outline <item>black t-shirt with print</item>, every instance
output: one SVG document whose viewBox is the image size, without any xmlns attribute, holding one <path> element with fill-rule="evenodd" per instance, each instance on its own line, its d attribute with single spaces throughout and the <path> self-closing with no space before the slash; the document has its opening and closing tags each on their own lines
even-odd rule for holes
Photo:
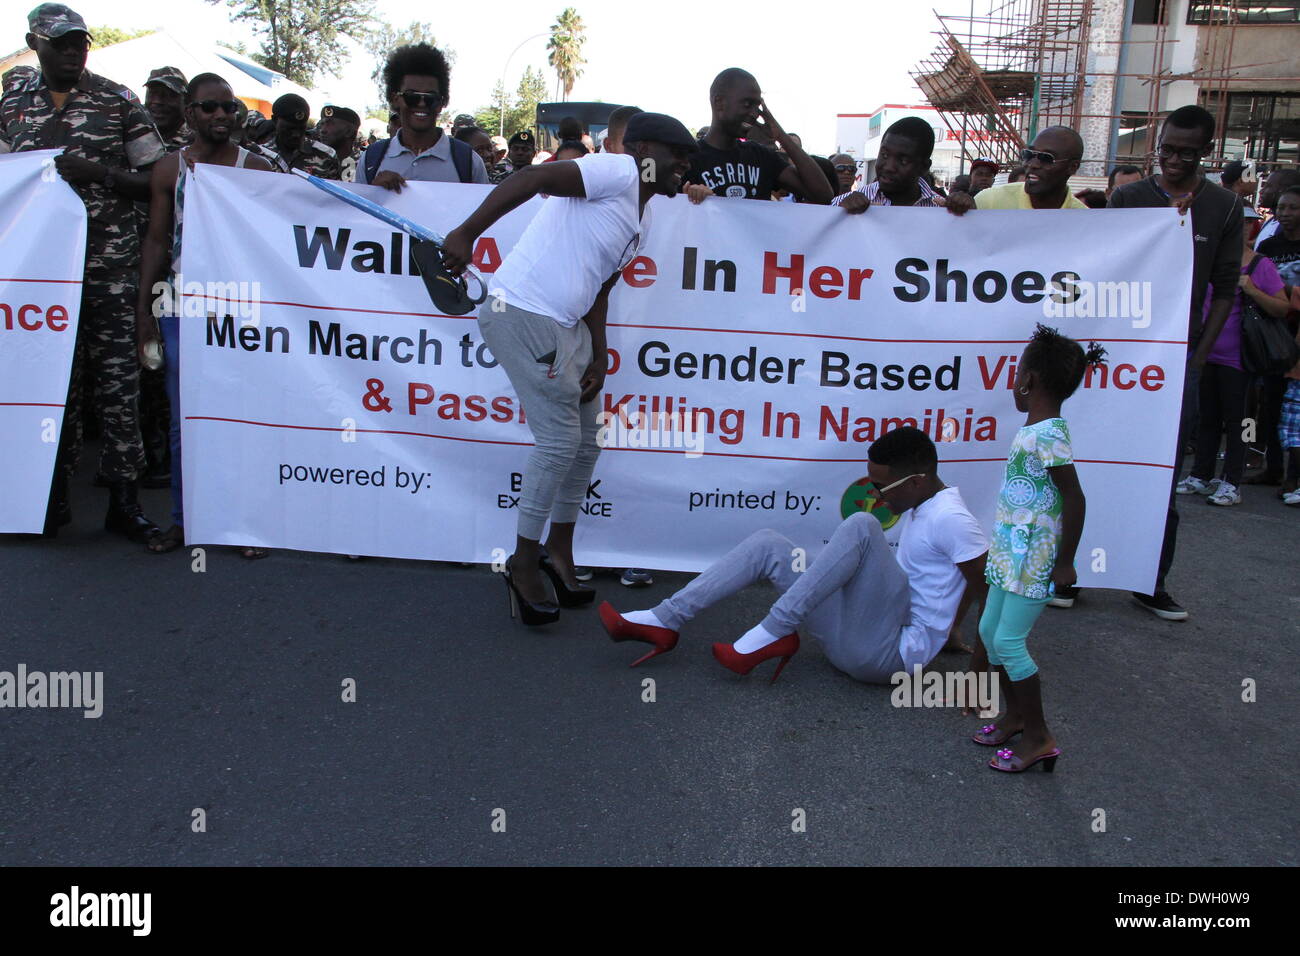
<svg viewBox="0 0 1300 956">
<path fill-rule="evenodd" d="M 778 185 L 778 178 L 789 163 L 772 148 L 741 140 L 732 150 L 720 150 L 701 140 L 698 152 L 693 154 L 690 169 L 685 178 L 685 182 L 707 185 L 718 197 L 744 198 L 768 200 Z"/>
<path fill-rule="evenodd" d="M 1288 288 L 1300 287 L 1300 240 L 1289 240 L 1279 231 L 1261 243 L 1256 251 L 1260 254 L 1269 258 L 1275 265 L 1284 283 Z"/>
</svg>

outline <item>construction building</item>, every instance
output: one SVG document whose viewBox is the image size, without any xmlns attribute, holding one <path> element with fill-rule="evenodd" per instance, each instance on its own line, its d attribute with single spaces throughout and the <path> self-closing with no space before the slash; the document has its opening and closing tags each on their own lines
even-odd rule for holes
<svg viewBox="0 0 1300 956">
<path fill-rule="evenodd" d="M 1212 168 L 1232 159 L 1252 160 L 1261 171 L 1296 165 L 1300 131 L 1300 0 L 983 0 L 981 13 L 972 0 L 966 15 L 939 14 L 938 47 L 911 71 L 919 89 L 952 130 L 962 130 L 962 160 L 988 155 L 1009 167 L 1040 129 L 1058 124 L 1075 128 L 1085 140 L 1082 176 L 1101 176 L 1119 162 L 1150 168 L 1161 119 L 1180 106 L 1199 103 L 1216 116 L 1218 137 L 1207 163 Z"/>
</svg>

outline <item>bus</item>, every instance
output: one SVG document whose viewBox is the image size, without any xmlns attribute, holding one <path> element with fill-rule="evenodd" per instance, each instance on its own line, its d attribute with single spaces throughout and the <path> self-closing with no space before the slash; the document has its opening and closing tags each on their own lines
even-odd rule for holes
<svg viewBox="0 0 1300 956">
<path fill-rule="evenodd" d="M 575 117 L 594 140 L 606 128 L 610 114 L 621 104 L 600 102 L 569 102 L 539 103 L 536 108 L 536 126 L 537 148 L 552 153 L 559 147 L 558 130 L 560 122 L 567 117 Z"/>
</svg>

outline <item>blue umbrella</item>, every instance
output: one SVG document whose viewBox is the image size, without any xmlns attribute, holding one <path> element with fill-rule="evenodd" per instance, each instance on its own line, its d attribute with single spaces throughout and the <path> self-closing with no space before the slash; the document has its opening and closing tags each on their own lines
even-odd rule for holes
<svg viewBox="0 0 1300 956">
<path fill-rule="evenodd" d="M 394 227 L 412 237 L 411 253 L 433 302 L 444 314 L 465 315 L 486 298 L 486 286 L 481 277 L 472 269 L 466 269 L 466 273 L 474 278 L 480 287 L 477 298 L 470 298 L 464 279 L 453 275 L 446 269 L 442 257 L 443 236 L 408 218 L 345 188 L 336 182 L 323 179 L 294 168 L 292 173 L 351 206 Z"/>
</svg>

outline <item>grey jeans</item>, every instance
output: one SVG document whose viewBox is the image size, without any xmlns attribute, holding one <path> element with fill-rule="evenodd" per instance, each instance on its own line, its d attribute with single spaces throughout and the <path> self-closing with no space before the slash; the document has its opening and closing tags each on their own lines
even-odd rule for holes
<svg viewBox="0 0 1300 956">
<path fill-rule="evenodd" d="M 478 322 L 484 340 L 509 379 L 524 410 L 526 422 L 534 438 L 534 448 L 524 468 L 519 501 L 518 536 L 539 541 L 548 516 L 553 523 L 575 523 L 601 449 L 597 446 L 599 395 L 582 404 L 580 379 L 593 358 L 590 332 L 584 321 L 566 329 L 552 318 L 513 307 L 491 297 L 480 310 Z"/>
<path fill-rule="evenodd" d="M 905 669 L 899 651 L 900 631 L 910 620 L 910 588 L 905 574 L 894 558 L 878 521 L 861 511 L 842 521 L 821 553 L 802 573 L 793 569 L 796 545 L 773 529 L 754 533 L 678 592 L 652 609 L 654 614 L 670 629 L 677 630 L 707 607 L 759 580 L 769 580 L 782 594 L 760 624 L 778 637 L 796 630 L 817 640 L 834 666 L 860 681 L 888 684 L 892 675 Z"/>
</svg>

